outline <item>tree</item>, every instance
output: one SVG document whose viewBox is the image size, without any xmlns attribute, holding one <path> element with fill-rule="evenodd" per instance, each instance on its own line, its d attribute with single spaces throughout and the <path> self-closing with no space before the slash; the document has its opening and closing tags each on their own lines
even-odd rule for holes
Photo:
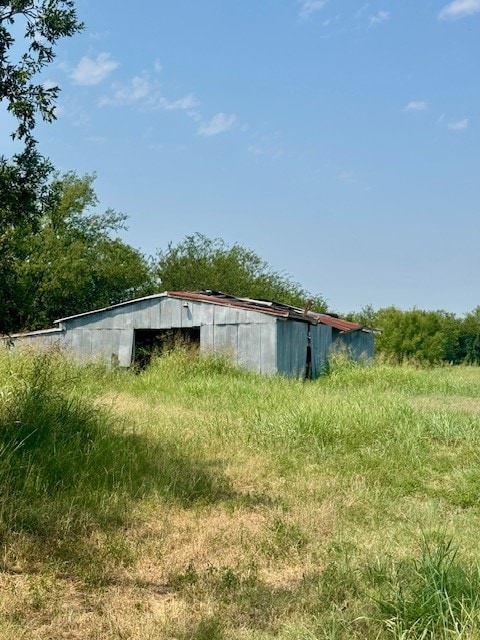
<svg viewBox="0 0 480 640">
<path fill-rule="evenodd" d="M 303 308 L 309 299 L 313 301 L 315 311 L 326 311 L 326 303 L 320 295 L 312 296 L 297 283 L 293 281 L 287 275 L 275 271 L 261 258 L 254 252 L 236 243 L 230 247 L 220 238 L 211 239 L 199 233 L 188 236 L 177 245 L 170 243 L 165 251 L 160 251 L 157 256 L 156 274 L 163 290 L 199 290 L 206 289 L 217 290 L 234 295 L 253 298 L 273 300 Z"/>
<path fill-rule="evenodd" d="M 460 324 L 459 337 L 459 357 L 469 364 L 480 364 L 480 306 L 477 306 L 474 310 L 467 314 Z"/>
<path fill-rule="evenodd" d="M 48 87 L 34 78 L 55 58 L 54 46 L 60 38 L 72 35 L 84 27 L 77 19 L 73 0 L 3 0 L 0 4 L 0 103 L 6 103 L 7 109 L 16 121 L 16 127 L 11 136 L 24 145 L 9 163 L 2 155 L 0 159 L 0 208 L 3 225 L 17 223 L 19 219 L 32 220 L 37 216 L 39 204 L 47 194 L 46 179 L 50 172 L 50 164 L 37 152 L 37 143 L 33 134 L 38 115 L 48 123 L 55 119 L 55 102 L 60 89 L 56 86 Z M 12 32 L 23 27 L 26 52 L 19 54 Z"/>
<path fill-rule="evenodd" d="M 392 307 L 378 310 L 374 321 L 383 333 L 377 337 L 376 344 L 378 351 L 392 358 L 398 362 L 408 359 L 431 364 L 442 361 L 458 362 L 457 348 L 459 327 L 458 321 L 453 314 L 442 311 L 427 311 L 416 309 L 405 311 Z"/>
<path fill-rule="evenodd" d="M 95 175 L 79 177 L 72 172 L 57 177 L 51 185 L 52 201 L 41 217 L 38 232 L 29 234 L 19 233 L 16 243 L 23 258 L 18 264 L 17 281 L 21 288 L 24 303 L 18 318 L 18 327 L 32 329 L 48 326 L 57 318 L 84 312 L 135 297 L 153 293 L 154 287 L 150 269 L 147 261 L 143 255 L 114 235 L 125 226 L 126 215 L 110 210 L 100 214 L 90 211 L 98 202 L 93 186 Z"/>
<path fill-rule="evenodd" d="M 37 78 L 44 67 L 51 63 L 55 56 L 54 47 L 60 38 L 70 36 L 84 27 L 77 19 L 73 0 L 0 0 L 0 104 L 5 105 L 17 125 L 11 136 L 17 143 L 18 150 L 10 160 L 0 155 L 0 273 L 0 332 L 9 330 L 16 326 L 23 298 L 21 288 L 16 279 L 16 265 L 19 259 L 17 241 L 23 225 L 31 233 L 50 197 L 49 184 L 52 168 L 49 162 L 39 153 L 34 135 L 37 117 L 49 122 L 55 119 L 55 102 L 59 91 L 59 87 L 47 87 Z M 23 38 L 16 41 L 13 34 L 23 31 Z"/>
</svg>

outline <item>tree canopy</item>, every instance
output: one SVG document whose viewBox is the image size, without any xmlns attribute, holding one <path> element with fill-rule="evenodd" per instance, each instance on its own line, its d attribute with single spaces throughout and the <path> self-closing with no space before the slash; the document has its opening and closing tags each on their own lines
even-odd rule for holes
<svg viewBox="0 0 480 640">
<path fill-rule="evenodd" d="M 351 319 L 371 327 L 379 328 L 381 332 L 376 338 L 376 352 L 398 363 L 409 360 L 430 365 L 445 362 L 456 364 L 464 363 L 471 364 L 480 364 L 480 307 L 476 307 L 473 311 L 461 318 L 443 310 L 429 311 L 416 308 L 408 310 L 404 310 L 391 306 L 375 311 L 369 304 L 359 312 L 350 314 Z"/>
<path fill-rule="evenodd" d="M 285 274 L 274 270 L 260 257 L 253 251 L 238 244 L 229 247 L 221 238 L 210 238 L 198 233 L 186 237 L 177 245 L 170 243 L 166 250 L 157 253 L 156 275 L 163 290 L 199 290 L 206 289 L 217 290 L 234 295 L 263 299 L 275 300 L 298 307 L 304 307 L 308 300 L 312 300 L 315 310 L 322 311 L 326 310 L 325 300 L 319 295 L 313 296 Z"/>
<path fill-rule="evenodd" d="M 0 208 L 3 224 L 16 224 L 18 220 L 35 218 L 40 203 L 46 195 L 46 182 L 51 167 L 38 151 L 34 131 L 38 116 L 49 123 L 55 119 L 55 102 L 59 92 L 59 86 L 46 86 L 38 77 L 43 68 L 52 62 L 55 56 L 54 46 L 60 38 L 71 36 L 84 27 L 77 19 L 73 0 L 7 0 L 0 2 L 0 103 L 6 104 L 7 109 L 16 122 L 16 129 L 10 134 L 23 145 L 10 161 L 2 156 L 0 160 Z M 23 30 L 23 39 L 15 41 L 14 33 Z"/>
<path fill-rule="evenodd" d="M 49 326 L 56 318 L 87 311 L 153 292 L 153 283 L 148 262 L 140 252 L 122 241 L 116 234 L 125 226 L 126 216 L 109 209 L 102 214 L 91 210 L 97 205 L 97 199 L 93 186 L 95 175 L 77 176 L 73 171 L 62 176 L 57 176 L 51 185 L 52 203 L 43 213 L 36 233 L 19 233 L 17 240 L 18 249 L 23 258 L 18 264 L 17 281 L 23 294 L 23 304 L 17 321 L 20 327 L 32 329 Z"/>
<path fill-rule="evenodd" d="M 17 326 L 20 319 L 23 296 L 22 286 L 17 279 L 18 274 L 17 265 L 21 258 L 19 239 L 22 234 L 27 235 L 34 231 L 45 207 L 49 207 L 52 166 L 39 152 L 34 132 L 38 117 L 48 122 L 55 120 L 55 102 L 60 89 L 56 86 L 47 86 L 40 80 L 40 72 L 55 58 L 55 45 L 60 38 L 71 36 L 83 28 L 76 15 L 73 0 L 1 0 L 0 5 L 0 102 L 12 116 L 15 124 L 11 136 L 16 142 L 15 146 L 16 152 L 11 159 L 0 155 L 0 273 L 0 331 L 7 331 Z"/>
</svg>

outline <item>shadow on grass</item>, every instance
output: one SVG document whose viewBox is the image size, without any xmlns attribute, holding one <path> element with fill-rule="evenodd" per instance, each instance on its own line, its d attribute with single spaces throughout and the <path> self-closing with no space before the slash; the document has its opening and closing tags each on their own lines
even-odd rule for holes
<svg viewBox="0 0 480 640">
<path fill-rule="evenodd" d="M 95 406 L 92 401 L 57 385 L 58 375 L 51 369 L 59 365 L 58 356 L 42 355 L 32 356 L 35 360 L 23 376 L 4 386 L 0 413 L 0 539 L 9 546 L 17 536 L 23 536 L 22 556 L 29 545 L 34 555 L 41 548 L 51 556 L 65 556 L 67 548 L 75 558 L 88 554 L 84 546 L 95 531 L 111 531 L 128 523 L 135 502 L 148 496 L 155 496 L 178 503 L 185 507 L 210 503 L 232 497 L 230 485 L 221 472 L 203 459 L 182 450 L 178 444 L 160 439 L 153 439 L 129 432 L 114 422 L 113 415 Z"/>
</svg>

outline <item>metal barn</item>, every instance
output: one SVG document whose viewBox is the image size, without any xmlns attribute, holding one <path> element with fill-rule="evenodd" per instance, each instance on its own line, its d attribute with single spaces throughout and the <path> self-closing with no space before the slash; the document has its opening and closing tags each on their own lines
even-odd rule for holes
<svg viewBox="0 0 480 640">
<path fill-rule="evenodd" d="M 197 344 L 201 352 L 226 355 L 237 365 L 261 373 L 316 377 L 325 369 L 329 351 L 333 344 L 343 342 L 356 358 L 373 356 L 373 335 L 361 326 L 326 314 L 317 314 L 270 301 L 241 298 L 219 292 L 203 291 L 199 292 L 167 292 L 125 302 L 101 309 L 57 320 L 56 328 L 11 336 L 12 344 L 31 343 L 49 346 L 57 345 L 72 351 L 79 360 L 98 360 L 127 367 L 135 363 L 144 365 L 153 351 L 162 349 L 166 342 L 179 336 L 190 343 Z"/>
</svg>

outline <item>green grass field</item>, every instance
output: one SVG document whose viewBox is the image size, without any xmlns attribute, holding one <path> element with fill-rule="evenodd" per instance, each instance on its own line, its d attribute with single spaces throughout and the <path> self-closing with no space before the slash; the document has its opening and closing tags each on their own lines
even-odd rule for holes
<svg viewBox="0 0 480 640">
<path fill-rule="evenodd" d="M 412 366 L 356 365 L 344 360 L 332 363 L 330 374 L 314 382 L 261 377 L 232 368 L 228 363 L 179 350 L 157 360 L 141 374 L 92 366 L 77 368 L 59 353 L 0 355 L 0 639 L 50 639 L 306 640 L 366 638 L 421 639 L 480 639 L 480 368 L 454 367 L 419 369 Z"/>
</svg>

